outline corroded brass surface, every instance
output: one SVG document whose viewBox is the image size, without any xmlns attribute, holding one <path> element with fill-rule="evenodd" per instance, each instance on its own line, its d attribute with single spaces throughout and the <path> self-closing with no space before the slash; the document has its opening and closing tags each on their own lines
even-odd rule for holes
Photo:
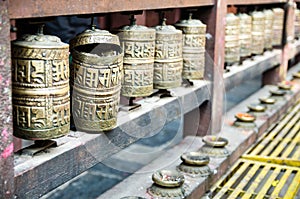
<svg viewBox="0 0 300 199">
<path fill-rule="evenodd" d="M 265 38 L 265 16 L 263 12 L 259 11 L 255 11 L 251 13 L 252 19 L 252 54 L 257 55 L 263 54 L 264 50 L 264 46 L 265 46 L 264 42 Z"/>
<path fill-rule="evenodd" d="M 152 94 L 153 90 L 153 76 L 154 66 L 155 44 L 155 29 L 151 29 L 140 25 L 136 25 L 135 19 L 131 19 L 131 25 L 126 26 L 119 30 L 118 36 L 119 36 L 122 49 L 124 53 L 124 77 L 122 81 L 122 85 L 121 94 L 128 97 L 139 97 L 148 96 Z"/>
<path fill-rule="evenodd" d="M 250 15 L 243 13 L 244 14 L 239 14 L 238 16 L 240 20 L 240 31 L 239 35 L 240 47 L 240 57 L 247 57 L 251 56 L 252 40 L 252 19 Z"/>
<path fill-rule="evenodd" d="M 178 30 L 173 26 L 169 25 L 166 25 L 166 18 L 161 25 L 155 27 L 156 33 L 156 38 L 154 70 L 154 77 L 153 82 L 154 84 L 154 88 L 161 89 L 166 89 L 178 87 L 181 85 L 182 77 L 183 62 L 182 55 L 182 31 Z"/>
<path fill-rule="evenodd" d="M 295 38 L 298 38 L 299 40 L 300 36 L 300 10 L 298 9 L 296 9 L 295 12 L 295 19 L 294 23 L 295 29 Z"/>
<path fill-rule="evenodd" d="M 199 20 L 193 19 L 191 13 L 188 20 L 182 20 L 175 24 L 176 28 L 182 30 L 183 34 L 183 68 L 182 77 L 185 79 L 203 79 L 205 70 L 205 48 L 206 36 L 205 38 L 206 32 L 206 25 Z"/>
<path fill-rule="evenodd" d="M 152 179 L 154 183 L 163 187 L 170 187 L 168 188 L 180 187 L 184 182 L 184 176 L 180 173 L 174 170 L 158 170 L 160 171 L 156 171 L 152 176 Z"/>
<path fill-rule="evenodd" d="M 272 42 L 273 46 L 280 46 L 282 41 L 283 30 L 284 22 L 284 10 L 280 8 L 274 8 L 273 11 L 274 15 L 273 26 L 273 38 Z"/>
<path fill-rule="evenodd" d="M 35 35 L 24 35 L 21 40 L 12 43 L 12 91 L 14 131 L 14 135 L 21 138 L 35 140 L 42 140 L 54 138 L 62 136 L 69 132 L 70 124 L 70 109 L 69 86 L 69 45 L 64 43 L 57 37 L 48 35 L 39 34 Z"/>
<path fill-rule="evenodd" d="M 256 127 L 256 124 L 252 122 L 246 122 L 238 120 L 236 120 L 233 125 L 236 127 L 242 128 L 245 129 L 252 129 Z"/>
<path fill-rule="evenodd" d="M 116 126 L 117 120 L 117 115 L 120 96 L 120 92 L 123 67 L 123 55 L 116 35 L 111 34 L 107 31 L 100 30 L 93 28 L 90 30 L 86 30 L 71 41 L 72 53 L 73 58 L 71 72 L 72 96 L 72 111 L 75 124 L 77 129 L 89 132 L 99 132 L 107 130 L 110 130 Z"/>
<path fill-rule="evenodd" d="M 240 19 L 232 13 L 228 13 L 226 16 L 225 38 L 225 63 L 230 64 L 236 63 L 240 61 L 240 42 L 239 38 L 240 32 Z"/>
<path fill-rule="evenodd" d="M 273 21 L 274 15 L 273 11 L 268 9 L 263 11 L 265 16 L 265 27 L 264 44 L 264 48 L 268 50 L 272 49 L 272 45 L 273 41 L 272 43 L 273 33 Z"/>
</svg>

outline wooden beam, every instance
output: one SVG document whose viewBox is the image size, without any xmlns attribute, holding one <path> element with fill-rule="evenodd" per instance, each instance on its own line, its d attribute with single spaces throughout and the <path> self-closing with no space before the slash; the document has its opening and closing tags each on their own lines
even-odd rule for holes
<svg viewBox="0 0 300 199">
<path fill-rule="evenodd" d="M 89 0 L 81 1 L 83 0 L 53 0 L 49 1 L 41 0 L 14 0 L 9 2 L 9 14 L 11 19 L 23 18 L 38 17 L 52 16 L 67 15 L 73 15 L 99 13 L 117 12 L 124 11 L 144 10 L 159 9 L 182 7 L 186 7 L 205 6 L 214 4 L 214 0 L 151 0 L 133 0 L 129 1 L 125 0 L 103 0 L 99 1 Z"/>
<path fill-rule="evenodd" d="M 14 191 L 14 187 L 13 158 L 13 143 L 12 112 L 11 89 L 11 67 L 10 44 L 10 23 L 8 13 L 8 1 L 0 1 L 0 66 L 0 125 L 0 189 L 0 198 L 13 198 Z"/>
</svg>

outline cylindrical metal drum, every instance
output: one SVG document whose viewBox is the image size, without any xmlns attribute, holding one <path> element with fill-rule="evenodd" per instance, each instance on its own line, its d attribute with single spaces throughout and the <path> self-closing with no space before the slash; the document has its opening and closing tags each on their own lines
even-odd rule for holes
<svg viewBox="0 0 300 199">
<path fill-rule="evenodd" d="M 120 93 L 123 67 L 123 56 L 118 37 L 108 32 L 108 31 L 93 28 L 83 32 L 70 41 L 72 57 L 71 79 L 72 91 L 72 114 L 76 128 L 88 132 L 97 132 L 110 130 L 116 126 L 117 122 L 117 116 L 120 97 Z"/>
<path fill-rule="evenodd" d="M 295 38 L 299 39 L 300 37 L 300 10 L 298 9 L 296 9 L 295 12 L 295 20 L 294 24 L 295 28 Z"/>
<path fill-rule="evenodd" d="M 21 40 L 13 42 L 12 47 L 12 93 L 13 109 L 14 135 L 21 138 L 33 140 L 43 140 L 55 138 L 62 136 L 68 133 L 70 128 L 70 108 L 69 85 L 69 45 L 64 43 L 57 37 L 40 33 L 36 35 L 25 35 Z"/>
<path fill-rule="evenodd" d="M 153 93 L 153 80 L 154 64 L 155 42 L 155 29 L 148 28 L 140 25 L 136 25 L 135 19 L 131 19 L 131 25 L 123 27 L 124 28 L 120 29 L 118 35 L 120 39 L 120 42 L 124 52 L 124 78 L 122 84 L 121 95 L 128 97 L 139 97 L 148 96 Z"/>
<path fill-rule="evenodd" d="M 280 8 L 274 8 L 273 11 L 274 15 L 273 26 L 273 38 L 272 42 L 273 46 L 280 46 L 282 42 L 283 29 L 284 19 L 284 10 Z"/>
<path fill-rule="evenodd" d="M 252 38 L 252 19 L 250 15 L 243 13 L 238 15 L 240 20 L 240 31 L 239 35 L 240 47 L 240 56 L 241 58 L 245 58 L 251 56 Z"/>
<path fill-rule="evenodd" d="M 191 13 L 188 20 L 182 20 L 174 25 L 183 32 L 183 67 L 182 78 L 191 80 L 195 79 L 203 79 L 205 70 L 205 53 L 206 31 L 206 25 L 199 20 L 193 19 Z"/>
<path fill-rule="evenodd" d="M 251 13 L 252 19 L 252 54 L 257 55 L 263 54 L 264 50 L 265 30 L 265 16 L 263 12 L 259 11 L 255 11 Z"/>
<path fill-rule="evenodd" d="M 273 11 L 268 9 L 263 11 L 265 16 L 265 32 L 264 39 L 265 37 L 264 42 L 264 47 L 266 50 L 270 50 L 272 49 L 272 45 L 273 41 L 272 43 L 273 33 L 273 20 L 274 16 Z"/>
<path fill-rule="evenodd" d="M 240 19 L 232 13 L 228 13 L 226 16 L 225 36 L 225 63 L 228 65 L 235 64 L 233 63 L 238 63 L 240 60 L 240 42 L 239 38 L 240 30 Z"/>
<path fill-rule="evenodd" d="M 181 85 L 182 79 L 182 70 L 183 66 L 182 51 L 182 30 L 177 30 L 174 26 L 168 25 L 167 26 L 164 18 L 162 25 L 157 26 L 155 27 L 156 33 L 155 59 L 154 68 L 154 88 L 161 89 L 166 89 L 178 87 Z"/>
</svg>

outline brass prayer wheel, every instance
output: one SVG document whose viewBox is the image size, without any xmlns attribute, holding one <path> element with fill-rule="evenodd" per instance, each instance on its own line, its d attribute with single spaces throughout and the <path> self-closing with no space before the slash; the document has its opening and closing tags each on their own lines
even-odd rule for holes
<svg viewBox="0 0 300 199">
<path fill-rule="evenodd" d="M 299 39 L 300 37 L 300 10 L 298 9 L 296 9 L 295 12 L 295 20 L 294 24 L 295 28 L 295 38 Z"/>
<path fill-rule="evenodd" d="M 252 54 L 257 55 L 263 54 L 264 50 L 265 42 L 264 43 L 265 37 L 265 16 L 263 12 L 259 11 L 255 11 L 251 13 L 252 19 Z"/>
<path fill-rule="evenodd" d="M 43 140 L 55 138 L 62 136 L 68 133 L 70 128 L 70 108 L 69 85 L 69 45 L 62 42 L 58 37 L 49 35 L 43 35 L 41 30 L 37 35 L 25 35 L 19 40 L 12 43 L 12 90 L 14 133 L 16 137 L 33 140 Z"/>
<path fill-rule="evenodd" d="M 229 65 L 236 63 L 240 61 L 240 42 L 239 38 L 240 30 L 240 21 L 239 17 L 238 17 L 232 13 L 228 13 L 226 16 L 225 36 L 225 63 Z"/>
<path fill-rule="evenodd" d="M 93 27 L 83 32 L 70 41 L 72 57 L 73 57 L 71 71 L 72 99 L 72 112 L 75 125 L 78 130 L 89 132 L 97 132 L 110 130 L 116 126 L 117 122 L 117 116 L 120 97 L 120 93 L 123 67 L 123 56 L 118 37 L 104 30 L 100 30 Z"/>
<path fill-rule="evenodd" d="M 280 46 L 282 41 L 283 30 L 284 20 L 284 10 L 281 8 L 274 8 L 273 11 L 274 15 L 273 26 L 273 38 L 272 42 L 273 46 Z"/>
<path fill-rule="evenodd" d="M 240 57 L 243 58 L 251 56 L 252 38 L 252 19 L 250 15 L 243 13 L 241 14 L 238 15 L 238 16 L 240 20 L 240 31 L 239 35 L 240 47 Z"/>
<path fill-rule="evenodd" d="M 206 25 L 201 22 L 201 21 L 196 19 L 192 19 L 192 13 L 187 20 L 182 20 L 175 24 L 175 27 L 183 31 L 183 67 L 182 78 L 192 80 L 200 79 L 204 79 L 205 65 L 205 55 L 206 29 Z"/>
<path fill-rule="evenodd" d="M 162 25 L 160 25 L 155 27 L 156 33 L 156 37 L 154 71 L 154 78 L 153 82 L 154 84 L 154 88 L 161 89 L 166 89 L 178 87 L 181 85 L 182 77 L 183 60 L 182 57 L 182 30 L 177 30 L 174 26 L 166 25 L 166 19 L 163 19 Z"/>
<path fill-rule="evenodd" d="M 120 39 L 121 46 L 123 50 L 124 54 L 124 77 L 122 81 L 122 85 L 121 94 L 127 97 L 142 97 L 151 95 L 153 92 L 153 81 L 154 65 L 155 43 L 155 30 L 141 25 L 137 25 L 135 19 L 131 17 L 131 24 L 120 29 L 118 35 Z"/>
<path fill-rule="evenodd" d="M 267 50 L 271 50 L 272 48 L 273 29 L 273 20 L 274 16 L 273 11 L 268 9 L 263 11 L 265 16 L 265 31 L 264 48 Z"/>
</svg>

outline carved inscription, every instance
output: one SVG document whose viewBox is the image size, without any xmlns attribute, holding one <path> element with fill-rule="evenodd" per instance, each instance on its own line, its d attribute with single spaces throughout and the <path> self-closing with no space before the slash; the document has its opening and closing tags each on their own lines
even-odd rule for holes
<svg viewBox="0 0 300 199">
<path fill-rule="evenodd" d="M 182 56 L 182 42 L 180 41 L 167 41 L 165 42 L 161 41 L 157 41 L 156 44 L 155 54 L 155 58 L 156 60 L 161 59 L 168 59 L 181 58 Z"/>
<path fill-rule="evenodd" d="M 122 72 L 123 68 L 121 63 L 118 65 L 112 65 L 109 67 L 103 67 L 99 69 L 95 68 L 86 66 L 81 66 L 78 62 L 74 60 L 73 67 L 73 79 L 74 85 L 79 86 L 85 88 L 111 88 L 109 87 L 120 85 L 122 77 Z"/>
<path fill-rule="evenodd" d="M 127 58 L 154 58 L 155 44 L 155 42 L 139 42 L 131 41 L 127 41 L 125 42 L 121 42 L 121 45 L 124 51 L 124 57 Z"/>
<path fill-rule="evenodd" d="M 33 128 L 43 130 L 43 129 L 47 131 L 48 128 L 59 127 L 66 125 L 70 122 L 70 110 L 69 97 L 66 95 L 65 99 L 57 100 L 50 98 L 40 99 L 35 102 L 25 103 L 31 101 L 26 98 L 15 98 L 13 107 L 14 113 L 14 121 L 16 126 L 25 129 Z"/>
<path fill-rule="evenodd" d="M 12 59 L 12 76 L 14 85 L 21 85 L 27 87 L 45 87 L 54 86 L 63 82 L 69 81 L 69 69 L 67 60 L 55 60 L 51 61 L 39 60 L 34 60 Z"/>
<path fill-rule="evenodd" d="M 197 35 L 185 34 L 183 37 L 183 41 L 185 48 L 186 46 L 189 47 L 205 47 L 205 35 Z"/>
</svg>

